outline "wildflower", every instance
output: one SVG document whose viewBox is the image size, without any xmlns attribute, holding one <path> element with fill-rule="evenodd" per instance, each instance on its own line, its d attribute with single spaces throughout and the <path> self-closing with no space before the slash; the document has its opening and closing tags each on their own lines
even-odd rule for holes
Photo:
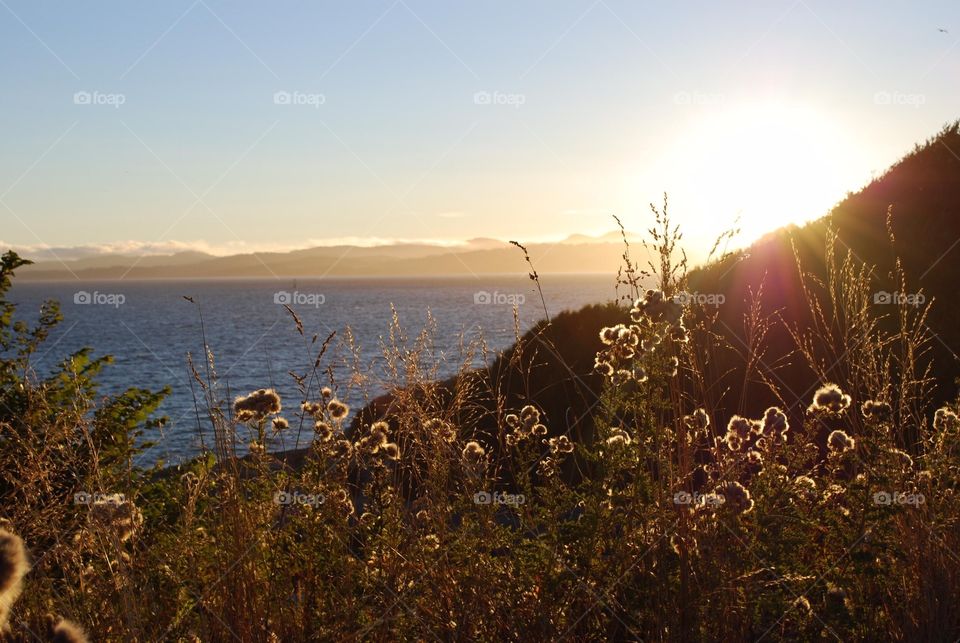
<svg viewBox="0 0 960 643">
<path fill-rule="evenodd" d="M 738 415 L 734 415 L 730 420 L 727 428 L 728 434 L 735 434 L 742 440 L 746 440 L 749 436 L 755 424 L 750 420 L 742 417 Z"/>
<path fill-rule="evenodd" d="M 681 321 L 679 321 L 671 327 L 668 334 L 671 339 L 679 343 L 685 343 L 689 342 L 689 333 Z"/>
<path fill-rule="evenodd" d="M 806 616 L 812 614 L 812 609 L 809 600 L 804 596 L 800 596 L 793 602 L 793 606 L 800 611 L 801 615 Z"/>
<path fill-rule="evenodd" d="M 763 458 L 760 452 L 751 449 L 747 454 L 747 462 L 753 465 L 758 466 L 763 464 Z"/>
<path fill-rule="evenodd" d="M 51 622 L 49 640 L 53 643 L 88 643 L 88 639 L 83 629 L 71 621 L 63 619 Z"/>
<path fill-rule="evenodd" d="M 436 551 L 440 546 L 440 541 L 438 537 L 434 534 L 428 534 L 423 538 L 424 544 L 424 548 L 429 551 Z"/>
<path fill-rule="evenodd" d="M 816 489 L 816 481 L 808 476 L 802 475 L 795 478 L 793 482 L 799 487 L 804 488 Z"/>
<path fill-rule="evenodd" d="M 331 398 L 333 394 L 331 388 L 327 386 L 323 386 L 325 387 L 322 387 L 320 392 L 322 398 L 327 399 Z"/>
<path fill-rule="evenodd" d="M 462 456 L 465 461 L 471 464 L 480 464 L 484 459 L 486 453 L 483 447 L 476 441 L 471 441 L 467 443 L 462 451 Z"/>
<path fill-rule="evenodd" d="M 720 485 L 717 490 L 717 493 L 724 498 L 724 506 L 729 506 L 737 514 L 745 514 L 751 512 L 754 506 L 754 503 L 749 492 L 743 485 L 736 481 L 729 481 Z"/>
<path fill-rule="evenodd" d="M 696 409 L 694 413 L 684 418 L 685 424 L 690 428 L 696 431 L 705 430 L 710 424 L 710 420 L 708 415 L 704 409 Z"/>
<path fill-rule="evenodd" d="M 284 417 L 278 417 L 273 419 L 272 423 L 274 431 L 281 431 L 289 428 L 289 423 Z"/>
<path fill-rule="evenodd" d="M 199 478 L 195 473 L 188 471 L 180 477 L 181 484 L 189 490 L 196 489 L 199 485 Z"/>
<path fill-rule="evenodd" d="M 730 432 L 726 434 L 724 439 L 729 450 L 734 451 L 739 451 L 742 446 L 742 440 L 738 434 L 734 432 Z"/>
<path fill-rule="evenodd" d="M 683 306 L 671 299 L 666 299 L 665 294 L 660 290 L 651 289 L 646 291 L 644 298 L 636 301 L 630 315 L 635 321 L 639 321 L 645 316 L 655 321 L 665 321 L 671 323 L 676 323 L 681 319 L 683 312 Z"/>
<path fill-rule="evenodd" d="M 545 477 L 551 477 L 557 474 L 558 469 L 556 460 L 548 457 L 539 462 L 536 470 L 538 475 Z"/>
<path fill-rule="evenodd" d="M 506 424 L 512 428 L 518 428 L 521 426 L 519 418 L 516 414 L 511 413 L 505 416 L 505 420 Z"/>
<path fill-rule="evenodd" d="M 367 434 L 358 441 L 357 446 L 361 449 L 373 454 L 379 453 L 380 449 L 386 447 L 389 441 L 387 432 L 390 426 L 385 422 L 379 421 L 369 427 Z"/>
<path fill-rule="evenodd" d="M 539 423 L 530 428 L 533 435 L 540 436 L 545 435 L 549 432 L 547 428 L 543 423 Z"/>
<path fill-rule="evenodd" d="M 808 409 L 810 411 L 824 411 L 835 414 L 843 413 L 851 404 L 851 397 L 843 392 L 837 385 L 828 383 L 819 389 L 814 396 L 813 402 Z"/>
<path fill-rule="evenodd" d="M 615 343 L 617 339 L 618 335 L 617 330 L 612 327 L 606 327 L 600 330 L 600 338 L 603 343 L 607 345 L 611 345 Z"/>
<path fill-rule="evenodd" d="M 114 494 L 98 498 L 90 505 L 89 519 L 91 523 L 97 527 L 111 532 L 122 542 L 128 540 L 139 528 L 143 521 L 143 517 L 138 508 L 121 494 Z"/>
<path fill-rule="evenodd" d="M 19 596 L 22 589 L 22 579 L 29 570 L 26 550 L 23 542 L 19 536 L 0 528 L 0 628 L 7 623 L 10 609 Z"/>
<path fill-rule="evenodd" d="M 956 430 L 960 424 L 960 417 L 949 408 L 944 407 L 937 410 L 934 417 L 933 428 L 939 432 L 951 432 Z"/>
<path fill-rule="evenodd" d="M 353 445 L 349 440 L 341 439 L 334 444 L 333 451 L 334 455 L 343 458 L 349 458 L 353 453 Z"/>
<path fill-rule="evenodd" d="M 248 449 L 250 454 L 256 456 L 263 455 L 266 451 L 265 446 L 260 442 L 255 440 L 248 443 Z"/>
<path fill-rule="evenodd" d="M 619 369 L 614 373 L 613 378 L 613 383 L 616 385 L 621 385 L 627 383 L 633 379 L 633 374 L 630 370 L 624 369 Z"/>
<path fill-rule="evenodd" d="M 648 380 L 648 376 L 645 369 L 641 366 L 637 365 L 633 370 L 631 374 L 632 378 L 636 381 L 640 383 L 646 382 Z"/>
<path fill-rule="evenodd" d="M 840 452 L 844 452 L 855 448 L 855 440 L 843 431 L 841 430 L 835 430 L 829 434 L 827 441 L 831 450 Z"/>
<path fill-rule="evenodd" d="M 326 406 L 331 418 L 337 421 L 343 420 L 349 413 L 349 407 L 342 402 L 334 398 L 329 401 Z"/>
<path fill-rule="evenodd" d="M 649 352 L 653 351 L 658 344 L 657 338 L 651 338 L 645 338 L 642 340 L 640 345 L 642 350 L 645 352 Z"/>
<path fill-rule="evenodd" d="M 398 445 L 395 443 L 386 443 L 381 449 L 381 451 L 386 458 L 394 461 L 399 459 L 400 453 Z"/>
<path fill-rule="evenodd" d="M 565 434 L 550 439 L 548 442 L 551 453 L 556 454 L 563 454 L 572 453 L 574 449 L 574 445 Z"/>
<path fill-rule="evenodd" d="M 871 400 L 868 400 L 861 405 L 861 410 L 866 419 L 877 421 L 881 421 L 886 419 L 892 414 L 892 409 L 889 403 Z"/>
<path fill-rule="evenodd" d="M 313 416 L 317 416 L 323 411 L 323 407 L 320 403 L 312 402 L 301 402 L 301 408 L 305 414 Z"/>
<path fill-rule="evenodd" d="M 272 389 L 260 389 L 248 395 L 237 397 L 234 402 L 234 412 L 241 421 L 255 420 L 259 421 L 269 415 L 281 412 L 281 401 L 279 395 Z"/>
<path fill-rule="evenodd" d="M 327 442 L 333 437 L 334 433 L 332 428 L 329 424 L 322 420 L 317 420 L 314 425 L 314 430 L 318 441 L 323 442 Z"/>
<path fill-rule="evenodd" d="M 451 424 L 443 420 L 434 418 L 428 420 L 424 424 L 424 428 L 427 433 L 438 435 L 444 442 L 451 443 L 455 441 L 457 436 L 457 432 Z"/>
<path fill-rule="evenodd" d="M 910 455 L 903 451 L 892 447 L 888 452 L 891 455 L 897 460 L 902 469 L 912 469 L 914 465 L 913 459 Z"/>
<path fill-rule="evenodd" d="M 628 445 L 632 442 L 630 436 L 626 431 L 621 428 L 618 428 L 613 430 L 610 436 L 605 441 L 608 446 L 615 447 Z"/>
<path fill-rule="evenodd" d="M 775 439 L 779 438 L 786 439 L 786 435 L 789 429 L 788 419 L 785 413 L 780 409 L 776 407 L 771 407 L 766 410 L 763 418 L 761 431 L 763 435 Z"/>
<path fill-rule="evenodd" d="M 614 373 L 614 369 L 613 365 L 608 362 L 597 357 L 595 363 L 595 370 L 603 376 L 606 377 L 611 377 Z"/>
<path fill-rule="evenodd" d="M 538 409 L 531 405 L 525 405 L 520 412 L 520 419 L 525 427 L 531 427 L 539 422 L 540 422 L 540 413 Z"/>
</svg>

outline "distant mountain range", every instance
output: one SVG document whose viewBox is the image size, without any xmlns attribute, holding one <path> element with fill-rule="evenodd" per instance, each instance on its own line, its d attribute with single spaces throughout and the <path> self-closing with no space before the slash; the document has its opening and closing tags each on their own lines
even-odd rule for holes
<svg viewBox="0 0 960 643">
<path fill-rule="evenodd" d="M 351 245 L 322 246 L 286 252 L 264 252 L 219 256 L 193 251 L 164 255 L 104 254 L 62 261 L 50 257 L 51 253 L 18 271 L 18 278 L 25 280 L 224 278 L 249 277 L 391 276 L 492 274 L 526 272 L 528 268 L 522 253 L 506 241 L 486 238 L 476 238 L 454 246 L 434 245 L 423 243 L 400 243 L 367 247 Z M 527 246 L 536 269 L 542 273 L 615 273 L 621 262 L 623 240 L 619 230 L 597 236 L 577 234 L 557 242 L 531 244 Z M 643 249 L 636 235 L 628 234 L 634 257 L 643 257 Z"/>
</svg>

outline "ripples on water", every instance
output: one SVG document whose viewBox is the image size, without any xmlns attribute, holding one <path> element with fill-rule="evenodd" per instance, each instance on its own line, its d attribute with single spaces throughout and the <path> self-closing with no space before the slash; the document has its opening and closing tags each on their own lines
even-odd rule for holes
<svg viewBox="0 0 960 643">
<path fill-rule="evenodd" d="M 373 278 L 355 279 L 136 281 L 33 283 L 16 281 L 11 293 L 21 319 L 34 320 L 42 300 L 60 300 L 64 320 L 36 356 L 33 369 L 43 375 L 71 353 L 89 345 L 96 355 L 111 354 L 116 361 L 101 373 L 101 393 L 116 393 L 133 386 L 156 390 L 169 385 L 172 391 L 159 410 L 169 419 L 161 434 L 143 436 L 158 443 L 140 461 L 146 465 L 159 457 L 174 463 L 196 453 L 199 446 L 198 426 L 186 356 L 190 352 L 202 373 L 203 342 L 198 308 L 182 298 L 189 295 L 202 307 L 204 328 L 221 381 L 222 393 L 238 394 L 266 386 L 275 386 L 283 397 L 286 411 L 297 407 L 300 397 L 288 370 L 303 373 L 311 368 L 322 341 L 334 330 L 341 339 L 349 324 L 361 348 L 362 366 L 374 373 L 367 395 L 383 394 L 384 361 L 379 341 L 389 333 L 392 303 L 410 345 L 424 326 L 429 311 L 435 319 L 434 352 L 439 355 L 438 378 L 454 374 L 464 359 L 462 346 L 482 335 L 490 350 L 501 351 L 515 341 L 513 302 L 517 300 L 521 332 L 526 331 L 545 314 L 534 283 L 526 278 L 507 276 L 475 278 Z M 614 278 L 604 275 L 563 275 L 541 279 L 549 314 L 614 299 Z M 277 301 L 289 302 L 303 322 L 305 338 L 300 336 L 291 317 Z M 355 408 L 365 403 L 360 391 L 353 387 L 344 397 Z M 201 416 L 200 427 L 209 446 L 211 429 Z M 338 366 L 335 373 L 342 378 L 347 370 Z M 291 447 L 293 443 L 275 444 L 271 448 Z M 309 345 L 314 334 L 320 335 L 315 345 Z"/>
</svg>

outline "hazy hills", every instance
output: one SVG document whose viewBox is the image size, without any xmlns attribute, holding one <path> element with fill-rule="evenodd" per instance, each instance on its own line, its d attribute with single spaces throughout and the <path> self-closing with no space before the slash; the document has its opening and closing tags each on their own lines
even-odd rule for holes
<svg viewBox="0 0 960 643">
<path fill-rule="evenodd" d="M 103 255 L 64 261 L 46 258 L 21 269 L 20 276 L 25 280 L 94 279 L 120 279 L 276 277 L 461 275 L 527 272 L 528 268 L 521 252 L 503 240 L 478 238 L 453 246 L 405 243 L 367 247 L 346 245 L 317 247 L 287 252 L 252 253 L 218 257 L 200 252 L 183 252 L 170 255 L 135 256 L 119 254 Z M 577 234 L 556 243 L 530 244 L 528 249 L 538 271 L 545 273 L 584 272 L 616 273 L 623 247 L 621 235 L 618 231 L 595 237 Z M 643 250 L 638 245 L 634 249 L 635 255 Z"/>
</svg>

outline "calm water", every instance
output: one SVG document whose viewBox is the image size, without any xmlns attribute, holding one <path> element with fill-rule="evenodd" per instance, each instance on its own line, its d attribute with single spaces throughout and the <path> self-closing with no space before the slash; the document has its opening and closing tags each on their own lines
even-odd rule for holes
<svg viewBox="0 0 960 643">
<path fill-rule="evenodd" d="M 182 298 L 190 295 L 201 307 L 205 331 L 221 381 L 222 395 L 245 393 L 260 387 L 275 386 L 283 397 L 286 411 L 296 408 L 300 399 L 288 370 L 303 373 L 312 366 L 321 342 L 334 330 L 340 339 L 349 324 L 360 344 L 362 367 L 371 375 L 367 393 L 377 395 L 384 392 L 384 363 L 379 341 L 388 334 L 393 303 L 410 345 L 424 326 L 429 311 L 435 319 L 434 351 L 439 357 L 439 378 L 453 374 L 464 359 L 463 344 L 482 336 L 491 350 L 500 351 L 514 342 L 513 302 L 517 304 L 522 332 L 543 317 L 543 308 L 533 282 L 519 276 L 477 278 L 273 280 L 115 281 L 103 282 L 15 283 L 11 295 L 21 319 L 34 319 L 43 300 L 59 299 L 65 318 L 35 359 L 34 369 L 44 375 L 67 355 L 83 347 L 93 347 L 95 355 L 111 354 L 115 360 L 101 376 L 102 394 L 115 393 L 132 386 L 156 390 L 169 385 L 173 391 L 159 410 L 169 418 L 163 432 L 145 437 L 159 443 L 143 458 L 146 465 L 158 457 L 177 462 L 195 453 L 199 445 L 198 426 L 186 357 L 191 352 L 199 369 L 203 364 L 203 344 L 199 309 Z M 545 278 L 542 284 L 549 314 L 614 298 L 613 277 L 568 275 Z M 321 365 L 333 364 L 339 381 L 345 382 L 343 351 L 337 351 Z M 291 317 L 280 303 L 289 303 L 303 321 L 305 338 L 300 336 Z M 365 401 L 357 386 L 341 394 L 355 408 Z M 209 425 L 201 420 L 199 429 L 209 438 Z M 314 334 L 321 336 L 315 345 L 309 345 Z M 293 447 L 289 441 L 271 448 Z"/>
</svg>

